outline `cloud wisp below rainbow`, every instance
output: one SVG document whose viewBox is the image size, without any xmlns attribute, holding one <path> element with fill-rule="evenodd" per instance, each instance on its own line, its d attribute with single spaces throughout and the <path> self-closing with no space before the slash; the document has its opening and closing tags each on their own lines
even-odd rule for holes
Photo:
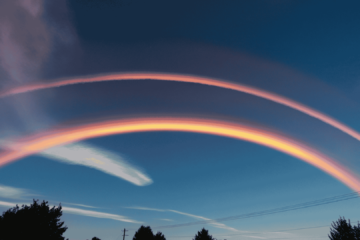
<svg viewBox="0 0 360 240">
<path fill-rule="evenodd" d="M 325 114 L 300 103 L 285 97 L 263 90 L 248 86 L 210 78 L 188 75 L 165 73 L 150 72 L 146 73 L 133 73 L 120 73 L 106 74 L 95 76 L 87 76 L 51 82 L 36 83 L 18 87 L 6 91 L 0 92 L 0 98 L 22 93 L 44 89 L 69 85 L 73 84 L 97 82 L 108 81 L 131 80 L 144 80 L 148 79 L 153 80 L 172 81 L 201 84 L 223 88 L 237 91 L 249 94 L 269 100 L 286 106 L 304 113 L 328 124 L 338 129 L 360 141 L 360 133 L 335 119 Z"/>
<path fill-rule="evenodd" d="M 83 143 L 77 143 L 75 144 L 63 145 L 50 148 L 46 149 L 38 154 L 39 155 L 62 162 L 70 164 L 76 164 L 85 166 L 99 170 L 116 177 L 121 178 L 135 185 L 140 186 L 145 186 L 150 184 L 153 182 L 152 179 L 139 169 L 132 165 L 119 155 L 107 150 L 87 144 Z"/>
<path fill-rule="evenodd" d="M 73 143 L 73 144 L 54 146 L 36 154 L 46 158 L 65 163 L 70 164 L 80 165 L 92 168 L 125 180 L 137 186 L 145 186 L 153 183 L 152 179 L 143 171 L 130 163 L 119 154 L 117 153 L 94 146 L 87 143 Z M 12 150 L 16 151 L 18 149 L 12 149 L 15 145 L 10 141 L 0 140 L 0 146 L 4 149 Z M 1 192 L 1 184 L 0 186 L 0 194 Z"/>
<path fill-rule="evenodd" d="M 118 134 L 126 134 L 140 132 L 163 131 L 175 131 L 199 133 L 227 137 L 250 142 L 271 148 L 295 157 L 320 169 L 337 179 L 355 191 L 360 191 L 360 181 L 358 177 L 335 160 L 321 153 L 315 149 L 305 145 L 294 139 L 261 129 L 252 127 L 238 123 L 232 123 L 224 121 L 197 118 L 163 117 L 145 118 L 135 118 L 116 120 L 107 120 L 83 125 L 52 130 L 31 136 L 14 143 L 12 147 L 0 154 L 0 166 L 7 164 L 30 155 L 35 154 L 56 146 L 68 144 L 86 139 Z"/>
</svg>

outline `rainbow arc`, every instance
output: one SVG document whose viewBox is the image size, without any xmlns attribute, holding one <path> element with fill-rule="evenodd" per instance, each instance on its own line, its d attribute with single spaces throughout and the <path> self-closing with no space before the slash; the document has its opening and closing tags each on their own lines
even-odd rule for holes
<svg viewBox="0 0 360 240">
<path fill-rule="evenodd" d="M 360 180 L 349 170 L 342 166 L 333 159 L 308 146 L 307 146 L 292 138 L 285 137 L 275 133 L 237 123 L 231 123 L 223 121 L 195 118 L 158 117 L 156 118 L 137 118 L 98 122 L 74 127 L 63 128 L 46 132 L 28 137 L 14 144 L 12 149 L 0 154 L 0 166 L 7 164 L 30 155 L 58 145 L 67 144 L 92 138 L 118 134 L 126 134 L 139 132 L 162 131 L 175 131 L 199 133 L 227 137 L 259 144 L 282 152 L 297 158 L 322 170 L 340 181 L 355 191 L 360 191 Z"/>
</svg>

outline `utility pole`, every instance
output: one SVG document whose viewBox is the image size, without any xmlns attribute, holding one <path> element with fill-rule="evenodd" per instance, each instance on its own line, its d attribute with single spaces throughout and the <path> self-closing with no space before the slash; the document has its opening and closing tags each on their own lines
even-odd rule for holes
<svg viewBox="0 0 360 240">
<path fill-rule="evenodd" d="M 123 236 L 123 240 L 125 240 L 125 236 L 129 236 L 124 234 L 127 232 L 125 231 L 129 231 L 124 228 L 123 232 L 124 230 Z"/>
</svg>

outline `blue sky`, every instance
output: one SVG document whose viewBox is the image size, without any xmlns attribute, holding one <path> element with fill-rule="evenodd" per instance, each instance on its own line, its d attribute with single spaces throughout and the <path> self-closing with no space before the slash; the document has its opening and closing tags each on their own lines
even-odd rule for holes
<svg viewBox="0 0 360 240">
<path fill-rule="evenodd" d="M 266 90 L 294 100 L 327 114 L 360 132 L 360 73 L 359 66 L 360 40 L 358 2 L 318 1 L 196 1 L 99 1 L 60 1 L 56 3 L 39 0 L 27 4 L 25 0 L 0 3 L 0 27 L 0 87 L 1 91 L 38 82 L 49 82 L 64 78 L 119 72 L 165 72 L 196 75 L 226 80 Z M 161 228 L 163 226 L 193 222 L 261 211 L 353 192 L 350 188 L 326 173 L 298 159 L 275 150 L 251 143 L 228 138 L 203 134 L 178 132 L 148 132 L 107 136 L 89 139 L 63 146 L 57 146 L 0 167 L 0 210 L 4 211 L 15 204 L 29 203 L 33 198 L 64 205 L 63 219 L 69 228 L 64 235 L 72 240 L 90 239 L 94 236 L 110 240 L 121 239 L 121 229 L 128 229 L 129 240 L 141 225 L 151 226 L 154 232 L 162 231 L 168 239 L 190 239 L 204 226 L 218 239 L 327 239 L 330 223 L 342 216 L 358 222 L 359 199 L 355 199 L 316 207 L 252 218 L 179 227 Z M 113 119 L 147 116 L 197 116 L 249 124 L 294 138 L 335 159 L 358 176 L 360 169 L 358 161 L 360 154 L 360 142 L 341 131 L 298 111 L 261 98 L 217 87 L 188 83 L 143 80 L 87 83 L 36 91 L 0 98 L 0 143 L 5 153 L 18 139 L 66 126 L 72 126 Z"/>
</svg>

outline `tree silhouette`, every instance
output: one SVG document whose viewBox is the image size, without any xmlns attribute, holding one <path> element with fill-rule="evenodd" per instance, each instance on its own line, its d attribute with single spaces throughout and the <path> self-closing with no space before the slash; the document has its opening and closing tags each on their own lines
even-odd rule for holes
<svg viewBox="0 0 360 240">
<path fill-rule="evenodd" d="M 208 230 L 207 230 L 204 228 L 196 234 L 194 239 L 192 240 L 214 240 L 214 238 L 212 238 L 212 235 L 209 235 Z"/>
<path fill-rule="evenodd" d="M 0 239 L 3 240 L 33 239 L 40 240 L 64 240 L 63 234 L 67 229 L 66 225 L 64 228 L 64 222 L 60 222 L 60 218 L 62 215 L 61 204 L 57 207 L 50 208 L 47 202 L 43 201 L 40 205 L 37 201 L 33 200 L 33 202 L 30 206 L 24 205 L 20 208 L 17 206 L 9 209 L 0 216 Z"/>
<path fill-rule="evenodd" d="M 154 237 L 153 233 L 150 227 L 151 226 L 144 227 L 146 226 L 141 226 L 135 234 L 133 238 L 133 240 L 152 240 Z"/>
<path fill-rule="evenodd" d="M 355 238 L 355 233 L 354 229 L 355 227 L 357 233 L 359 231 L 358 227 L 354 226 L 354 228 L 352 227 L 350 220 L 346 221 L 344 217 L 340 217 L 337 221 L 332 223 L 331 226 L 330 231 L 330 235 L 327 236 L 331 239 L 329 240 L 351 240 L 360 239 L 360 238 Z"/>
<path fill-rule="evenodd" d="M 356 240 L 360 240 L 360 224 L 358 221 L 357 227 L 355 224 L 353 228 L 354 234 L 354 236 Z"/>
<path fill-rule="evenodd" d="M 102 240 L 96 237 L 93 237 L 92 240 Z"/>
<path fill-rule="evenodd" d="M 158 233 L 154 236 L 154 240 L 166 240 L 165 236 L 160 232 L 156 232 Z"/>
</svg>

